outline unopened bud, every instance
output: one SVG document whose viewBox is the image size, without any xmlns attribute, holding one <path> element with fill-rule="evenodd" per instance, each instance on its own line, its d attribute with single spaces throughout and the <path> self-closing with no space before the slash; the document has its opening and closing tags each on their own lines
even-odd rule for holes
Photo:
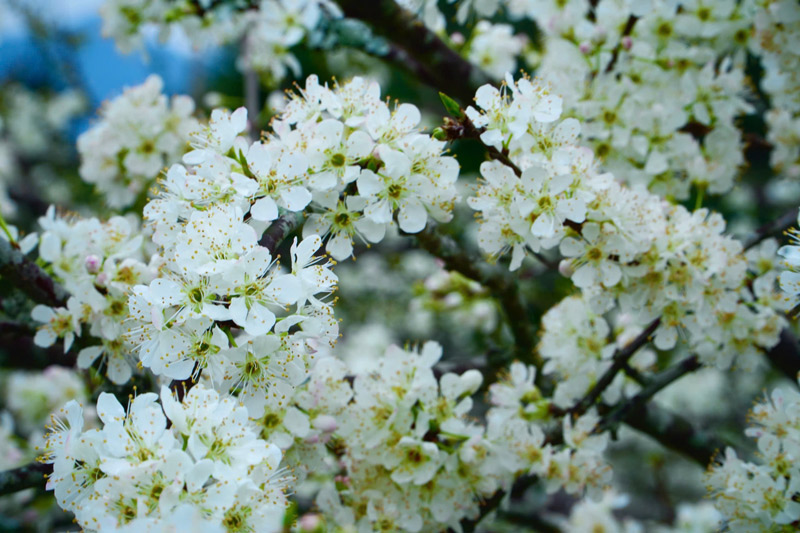
<svg viewBox="0 0 800 533">
<path fill-rule="evenodd" d="M 472 394 L 479 388 L 482 383 L 483 379 L 481 372 L 475 369 L 470 369 L 463 373 L 460 378 L 462 389 L 466 394 Z"/>
<path fill-rule="evenodd" d="M 331 433 L 339 427 L 335 418 L 329 415 L 319 415 L 313 419 L 312 426 L 319 430 L 327 433 Z"/>
<path fill-rule="evenodd" d="M 632 47 L 632 38 L 629 36 L 624 36 L 622 39 L 622 45 L 625 50 L 630 50 Z"/>
<path fill-rule="evenodd" d="M 302 530 L 307 531 L 313 531 L 320 527 L 321 523 L 321 519 L 319 515 L 314 513 L 309 513 L 304 515 L 298 520 L 298 524 Z"/>
<path fill-rule="evenodd" d="M 438 127 L 433 130 L 433 131 L 431 136 L 435 139 L 440 141 L 444 141 L 447 140 L 447 133 L 443 128 L 439 127 Z"/>
<path fill-rule="evenodd" d="M 573 275 L 574 271 L 571 260 L 565 259 L 560 262 L 558 267 L 559 273 L 565 277 L 569 278 Z"/>
<path fill-rule="evenodd" d="M 94 254 L 91 254 L 85 257 L 85 266 L 87 271 L 92 274 L 97 273 L 101 265 L 101 258 Z"/>
</svg>

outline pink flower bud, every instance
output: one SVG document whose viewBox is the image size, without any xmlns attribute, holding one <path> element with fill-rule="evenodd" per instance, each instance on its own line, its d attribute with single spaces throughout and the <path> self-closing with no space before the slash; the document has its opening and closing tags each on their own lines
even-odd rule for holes
<svg viewBox="0 0 800 533">
<path fill-rule="evenodd" d="M 307 513 L 300 517 L 298 524 L 302 530 L 306 530 L 311 531 L 316 530 L 321 524 L 321 517 L 317 514 L 311 513 Z"/>
<path fill-rule="evenodd" d="M 453 43 L 454 44 L 458 46 L 462 45 L 465 43 L 465 39 L 464 35 L 459 32 L 454 32 L 450 37 L 450 38 Z"/>
<path fill-rule="evenodd" d="M 320 415 L 315 417 L 312 423 L 313 427 L 322 431 L 326 433 L 331 433 L 337 429 L 338 425 L 335 418 L 329 415 Z"/>
<path fill-rule="evenodd" d="M 591 45 L 589 42 L 585 41 L 579 45 L 579 49 L 583 55 L 588 54 L 591 50 Z"/>
<path fill-rule="evenodd" d="M 625 50 L 630 50 L 632 47 L 632 38 L 629 36 L 624 36 L 621 41 L 622 45 Z"/>
<path fill-rule="evenodd" d="M 101 258 L 94 254 L 91 254 L 85 257 L 85 266 L 87 271 L 92 274 L 96 273 L 99 269 L 101 265 Z"/>
</svg>

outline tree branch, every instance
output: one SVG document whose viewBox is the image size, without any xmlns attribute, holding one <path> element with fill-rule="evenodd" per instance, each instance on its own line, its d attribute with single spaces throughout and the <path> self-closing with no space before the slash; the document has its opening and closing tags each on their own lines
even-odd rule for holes
<svg viewBox="0 0 800 533">
<path fill-rule="evenodd" d="M 686 456 L 704 467 L 708 465 L 719 451 L 726 447 L 726 443 L 713 434 L 697 429 L 690 421 L 679 415 L 666 410 L 651 402 L 635 406 L 625 414 L 623 422 L 632 428 L 649 436 L 665 447 Z"/>
<path fill-rule="evenodd" d="M 632 411 L 644 405 L 656 394 L 664 388 L 686 374 L 694 371 L 701 367 L 701 363 L 696 355 L 692 355 L 673 366 L 661 372 L 652 378 L 647 386 L 632 398 L 612 408 L 610 412 L 606 414 L 595 432 L 602 432 L 613 428 L 626 419 Z"/>
<path fill-rule="evenodd" d="M 34 462 L 14 469 L 0 472 L 0 496 L 9 494 L 31 488 L 44 488 L 46 480 L 46 476 L 52 473 L 52 465 L 36 462 Z"/>
<path fill-rule="evenodd" d="M 778 218 L 758 228 L 755 233 L 743 241 L 744 247 L 746 250 L 753 247 L 765 239 L 775 234 L 782 232 L 797 223 L 798 217 L 798 208 L 793 208 Z"/>
<path fill-rule="evenodd" d="M 67 291 L 46 274 L 43 270 L 20 251 L 14 248 L 8 241 L 0 239 L 0 277 L 4 278 L 28 295 L 33 301 L 53 307 L 65 306 L 69 295 Z"/>
<path fill-rule="evenodd" d="M 462 111 L 462 116 L 457 120 L 445 118 L 445 123 L 442 128 L 447 136 L 447 140 L 452 141 L 454 140 L 467 139 L 477 140 L 486 150 L 491 158 L 500 162 L 513 170 L 517 177 L 521 177 L 522 171 L 507 155 L 493 146 L 488 145 L 483 142 L 480 137 L 484 130 L 475 127 L 471 120 Z"/>
<path fill-rule="evenodd" d="M 660 325 L 661 319 L 657 318 L 650 323 L 635 339 L 622 348 L 618 348 L 613 355 L 612 360 L 612 365 L 582 399 L 569 410 L 570 413 L 579 416 L 587 412 L 601 396 L 604 391 L 610 386 L 617 374 L 627 366 L 629 361 L 638 350 L 648 342 L 651 336 Z"/>
<path fill-rule="evenodd" d="M 477 88 L 492 81 L 489 76 L 463 58 L 427 28 L 411 13 L 402 8 L 393 0 L 337 0 L 345 16 L 363 21 L 371 25 L 376 33 L 385 37 L 404 50 L 416 63 L 418 69 L 420 64 L 427 67 L 427 72 L 421 79 L 436 89 L 444 91 L 464 103 L 471 102 Z"/>
<path fill-rule="evenodd" d="M 303 216 L 298 213 L 290 213 L 285 214 L 274 220 L 264 233 L 259 242 L 259 244 L 269 249 L 270 253 L 274 255 L 282 242 L 294 231 L 300 226 L 303 220 Z"/>
<path fill-rule="evenodd" d="M 623 39 L 630 35 L 638 19 L 638 17 L 631 15 L 628 19 L 618 42 L 612 53 L 612 56 L 605 69 L 605 73 L 611 73 L 619 57 L 620 50 L 623 45 Z"/>
<path fill-rule="evenodd" d="M 493 496 L 482 503 L 479 516 L 474 519 L 465 519 L 461 521 L 461 525 L 463 532 L 468 533 L 474 532 L 479 524 L 485 517 L 498 508 L 508 492 L 504 490 L 498 490 Z M 517 479 L 511 490 L 511 495 L 523 493 L 537 480 L 536 476 L 524 475 Z M 537 530 L 547 533 L 558 533 L 562 530 L 555 526 L 535 515 L 531 515 L 528 517 L 530 525 L 537 524 L 541 524 L 542 528 Z"/>
<path fill-rule="evenodd" d="M 74 352 L 64 353 L 61 343 L 48 348 L 42 348 L 34 344 L 32 339 L 36 331 L 35 327 L 26 323 L 5 321 L 0 323 L 0 367 L 5 368 L 32 370 L 40 370 L 52 365 L 57 365 L 69 367 L 73 367 L 76 361 Z"/>
</svg>

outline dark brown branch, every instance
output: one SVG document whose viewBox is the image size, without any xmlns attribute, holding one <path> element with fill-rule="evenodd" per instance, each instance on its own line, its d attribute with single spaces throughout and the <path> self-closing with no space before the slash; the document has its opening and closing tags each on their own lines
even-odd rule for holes
<svg viewBox="0 0 800 533">
<path fill-rule="evenodd" d="M 73 367 L 76 361 L 75 350 L 65 354 L 60 343 L 48 348 L 42 348 L 33 344 L 33 337 L 35 333 L 35 327 L 27 323 L 6 321 L 0 323 L 0 367 L 27 370 L 40 370 L 52 365 L 57 365 L 69 367 Z"/>
<path fill-rule="evenodd" d="M 0 276 L 22 291 L 35 302 L 53 307 L 65 306 L 68 298 L 68 292 L 57 283 L 38 266 L 20 251 L 14 248 L 8 241 L 0 239 Z"/>
<path fill-rule="evenodd" d="M 44 488 L 46 483 L 46 476 L 52 473 L 52 465 L 34 462 L 14 469 L 0 472 L 0 496 L 14 493 L 23 490 L 31 488 Z"/>
<path fill-rule="evenodd" d="M 522 170 L 504 153 L 492 146 L 484 144 L 480 137 L 484 130 L 481 128 L 476 128 L 469 118 L 462 113 L 460 120 L 454 120 L 449 118 L 445 118 L 445 123 L 442 128 L 446 135 L 447 140 L 451 141 L 462 139 L 469 139 L 476 140 L 482 144 L 491 158 L 500 162 L 512 169 L 519 178 L 522 174 Z"/>
<path fill-rule="evenodd" d="M 260 240 L 259 244 L 267 248 L 274 255 L 281 243 L 294 231 L 301 225 L 303 218 L 301 214 L 297 213 L 286 213 L 271 223 Z"/>
<path fill-rule="evenodd" d="M 463 58 L 427 28 L 411 13 L 402 8 L 393 0 L 337 0 L 345 15 L 365 22 L 372 26 L 376 34 L 381 35 L 401 48 L 419 65 L 424 65 L 427 71 L 422 80 L 437 89 L 445 92 L 465 104 L 471 102 L 477 88 L 492 81 L 486 74 Z"/>
<path fill-rule="evenodd" d="M 697 428 L 689 421 L 683 417 L 662 408 L 651 402 L 644 404 L 637 405 L 627 412 L 623 421 L 630 427 L 651 437 L 665 447 L 681 454 L 693 460 L 705 468 L 719 451 L 723 449 L 728 445 L 717 436 Z"/>
<path fill-rule="evenodd" d="M 621 35 L 620 39 L 612 53 L 612 56 L 605 70 L 606 73 L 612 72 L 615 65 L 618 60 L 624 38 L 630 35 L 634 27 L 638 17 L 631 15 L 628 19 Z"/>
<path fill-rule="evenodd" d="M 640 385 L 645 385 L 649 383 L 649 379 L 643 374 L 636 369 L 632 367 L 627 363 L 623 365 L 622 370 L 626 375 L 635 381 Z"/>
</svg>

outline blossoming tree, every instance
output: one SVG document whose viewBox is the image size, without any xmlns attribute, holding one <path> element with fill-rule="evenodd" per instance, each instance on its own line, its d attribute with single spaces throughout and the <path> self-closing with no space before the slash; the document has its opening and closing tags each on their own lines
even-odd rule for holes
<svg viewBox="0 0 800 533">
<path fill-rule="evenodd" d="M 102 5 L 103 29 L 126 52 L 141 46 L 146 30 L 181 31 L 198 47 L 237 43 L 246 105 L 207 109 L 186 95 L 167 96 L 156 74 L 103 105 L 77 142 L 78 174 L 102 202 L 49 206 L 33 225 L 19 214 L 34 207 L 18 194 L 16 159 L 25 147 L 9 118 L 0 149 L 3 220 L 0 244 L 4 389 L 0 436 L 0 513 L 17 527 L 62 527 L 65 515 L 85 531 L 587 531 L 794 531 L 800 528 L 800 354 L 790 321 L 800 293 L 800 247 L 779 236 L 798 216 L 780 206 L 800 203 L 800 5 L 792 0 L 449 0 L 108 0 Z M 389 100 L 384 93 L 395 75 L 414 88 L 408 101 Z M 51 105 L 68 118 L 78 107 L 38 100 L 31 107 Z M 285 96 L 273 92 L 263 106 L 259 91 L 286 86 L 298 80 Z M 56 118 L 35 126 L 50 135 L 64 125 Z M 316 74 L 310 52 L 329 61 Z"/>
</svg>

